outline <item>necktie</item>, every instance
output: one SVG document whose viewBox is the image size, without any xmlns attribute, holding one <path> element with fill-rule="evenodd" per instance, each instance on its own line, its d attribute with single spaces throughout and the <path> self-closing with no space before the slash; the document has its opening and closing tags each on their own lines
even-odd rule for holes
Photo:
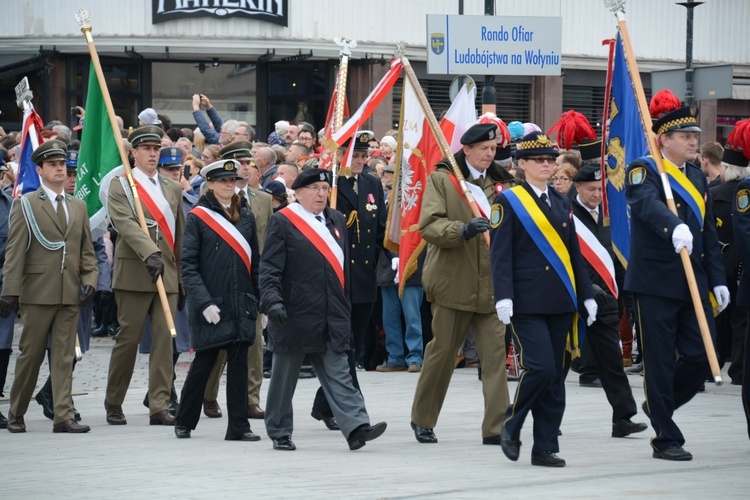
<svg viewBox="0 0 750 500">
<path fill-rule="evenodd" d="M 154 185 L 156 185 L 156 180 L 153 178 L 149 177 L 150 182 Z"/>
<path fill-rule="evenodd" d="M 241 189 L 238 194 L 240 198 L 241 199 L 246 199 L 246 193 L 244 189 Z"/>
<path fill-rule="evenodd" d="M 589 210 L 589 212 L 593 219 L 598 222 L 598 214 L 596 210 Z"/>
<path fill-rule="evenodd" d="M 57 203 L 57 215 L 60 226 L 64 234 L 67 228 L 67 224 L 65 210 L 63 204 L 63 199 L 62 195 L 57 195 L 56 199 Z"/>
<path fill-rule="evenodd" d="M 356 178 L 354 177 L 349 177 L 348 180 L 354 192 L 357 193 Z"/>
<path fill-rule="evenodd" d="M 322 216 L 320 215 L 316 215 L 315 217 L 320 223 L 324 223 L 324 220 Z"/>
<path fill-rule="evenodd" d="M 545 203 L 549 207 L 551 207 L 548 197 L 546 193 L 542 193 L 540 197 L 541 201 Z"/>
</svg>

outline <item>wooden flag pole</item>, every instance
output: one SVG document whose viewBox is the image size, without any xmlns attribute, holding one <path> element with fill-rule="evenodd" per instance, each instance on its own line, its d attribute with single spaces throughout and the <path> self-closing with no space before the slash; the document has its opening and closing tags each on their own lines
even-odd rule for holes
<svg viewBox="0 0 750 500">
<path fill-rule="evenodd" d="M 343 126 L 344 111 L 346 96 L 346 88 L 348 69 L 348 61 L 351 54 L 351 48 L 355 48 L 358 44 L 353 40 L 335 38 L 334 42 L 340 46 L 340 64 L 336 86 L 337 90 L 333 116 L 333 132 L 337 131 Z M 337 209 L 338 184 L 338 180 L 340 165 L 336 163 L 336 151 L 333 151 L 332 169 L 332 187 L 330 201 L 330 208 Z"/>
<path fill-rule="evenodd" d="M 142 230 L 149 235 L 142 206 L 131 170 L 129 161 L 122 144 L 122 138 L 115 117 L 114 109 L 91 33 L 92 28 L 89 22 L 88 11 L 81 9 L 75 16 L 76 21 L 81 25 L 81 30 L 85 37 L 105 104 L 110 122 L 127 180 L 130 187 L 139 224 Z M 158 293 L 165 316 L 166 323 L 172 338 L 176 337 L 176 331 L 164 284 L 161 276 L 158 276 L 156 283 Z"/>
<path fill-rule="evenodd" d="M 624 46 L 626 58 L 630 73 L 643 126 L 646 134 L 649 151 L 657 167 L 661 179 L 667 206 L 672 213 L 677 215 L 677 211 L 673 196 L 663 164 L 662 157 L 655 135 L 652 130 L 652 123 L 647 102 L 634 55 L 624 14 L 624 0 L 604 0 L 607 7 L 614 12 L 617 19 Z M 697 283 L 687 248 L 682 248 L 680 255 L 699 327 L 714 381 L 717 386 L 723 383 L 721 372 L 717 359 L 713 342 L 700 296 Z"/>
</svg>

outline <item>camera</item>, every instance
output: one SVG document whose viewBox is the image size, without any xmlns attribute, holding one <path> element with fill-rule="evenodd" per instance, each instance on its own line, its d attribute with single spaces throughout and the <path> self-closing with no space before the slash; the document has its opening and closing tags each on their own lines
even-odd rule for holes
<svg viewBox="0 0 750 500">
<path fill-rule="evenodd" d="M 71 107 L 70 110 L 71 116 L 77 116 L 78 112 L 78 108 L 76 107 Z"/>
</svg>

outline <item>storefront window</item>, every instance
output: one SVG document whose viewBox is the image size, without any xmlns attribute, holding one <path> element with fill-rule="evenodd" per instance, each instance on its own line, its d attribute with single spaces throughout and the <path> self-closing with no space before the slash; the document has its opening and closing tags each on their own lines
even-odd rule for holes
<svg viewBox="0 0 750 500">
<path fill-rule="evenodd" d="M 286 120 L 295 124 L 304 121 L 312 124 L 316 131 L 323 128 L 328 104 L 329 96 L 327 92 L 327 62 L 309 62 L 292 64 L 272 64 L 269 71 L 269 83 L 270 125 L 279 120 Z"/>
</svg>

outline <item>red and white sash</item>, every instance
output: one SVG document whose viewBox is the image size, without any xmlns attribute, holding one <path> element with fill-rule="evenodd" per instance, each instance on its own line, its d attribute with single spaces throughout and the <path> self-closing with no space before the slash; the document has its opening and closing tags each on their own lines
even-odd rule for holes
<svg viewBox="0 0 750 500">
<path fill-rule="evenodd" d="M 336 273 L 342 287 L 344 287 L 344 252 L 325 225 L 319 222 L 311 213 L 307 211 L 298 203 L 292 203 L 278 212 L 286 217 L 313 245 L 323 256 Z"/>
<path fill-rule="evenodd" d="M 468 188 L 474 198 L 480 213 L 483 217 L 487 218 L 491 211 L 490 205 L 482 188 L 470 182 L 466 181 L 465 182 Z M 467 202 L 457 178 L 452 174 L 447 174 L 450 180 L 458 192 L 461 199 Z"/>
<path fill-rule="evenodd" d="M 573 215 L 576 231 L 578 238 L 581 251 L 584 257 L 600 276 L 616 299 L 618 296 L 618 289 L 615 278 L 615 272 L 613 260 L 605 248 L 583 222 L 575 215 Z"/>
<path fill-rule="evenodd" d="M 197 216 L 238 254 L 245 265 L 249 275 L 251 272 L 251 258 L 252 254 L 251 249 L 247 241 L 234 225 L 224 217 L 214 211 L 201 206 L 196 206 L 189 213 Z"/>
<path fill-rule="evenodd" d="M 175 217 L 169 204 L 161 190 L 157 185 L 153 184 L 148 176 L 138 168 L 133 168 L 132 172 L 138 193 L 144 205 L 151 215 L 151 217 L 157 224 L 160 231 L 164 234 L 171 249 L 174 253 L 175 236 Z M 156 181 L 159 182 L 158 176 Z"/>
</svg>

